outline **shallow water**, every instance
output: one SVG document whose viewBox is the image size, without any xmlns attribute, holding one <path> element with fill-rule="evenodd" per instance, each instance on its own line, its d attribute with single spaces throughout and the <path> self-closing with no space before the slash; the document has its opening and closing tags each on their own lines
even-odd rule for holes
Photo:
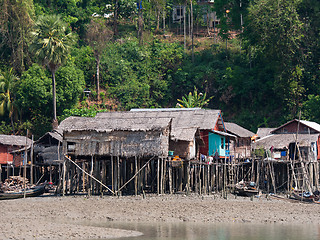
<svg viewBox="0 0 320 240">
<path fill-rule="evenodd" d="M 181 223 L 108 223 L 106 227 L 118 228 L 139 231 L 143 233 L 143 236 L 131 238 L 119 238 L 122 240 L 135 240 L 139 239 L 144 240 L 316 240 L 320 239 L 320 225 L 315 224 L 313 225 L 295 225 L 273 224 L 252 224 L 248 223 L 240 224 L 236 223 L 226 224 L 203 224 Z"/>
</svg>

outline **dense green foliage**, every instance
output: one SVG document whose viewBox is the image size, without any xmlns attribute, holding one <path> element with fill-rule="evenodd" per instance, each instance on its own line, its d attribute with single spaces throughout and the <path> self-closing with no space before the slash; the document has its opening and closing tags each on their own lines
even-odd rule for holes
<svg viewBox="0 0 320 240">
<path fill-rule="evenodd" d="M 9 88 L 10 104 L 6 103 L 9 95 L 6 89 L 0 89 L 1 103 L 6 104 L 6 111 L 0 118 L 0 133 L 24 133 L 28 127 L 37 137 L 51 129 L 53 106 L 53 80 L 56 81 L 57 113 L 59 122 L 69 116 L 94 116 L 98 111 L 119 110 L 147 107 L 176 107 L 178 98 L 188 103 L 189 93 L 197 89 L 197 97 L 201 96 L 209 108 L 221 109 L 226 121 L 234 121 L 253 131 L 258 127 L 275 127 L 297 116 L 300 109 L 304 119 L 320 122 L 320 67 L 320 43 L 319 39 L 320 19 L 320 2 L 316 0 L 254 0 L 215 0 L 214 5 L 200 5 L 193 1 L 194 31 L 194 60 L 191 53 L 192 43 L 190 32 L 190 1 L 155 0 L 142 2 L 143 8 L 143 44 L 137 39 L 138 23 L 138 13 L 136 1 L 130 0 L 107 1 L 101 0 L 46 0 L 20 1 L 0 0 L 1 11 L 0 16 L 0 68 L 2 75 L 10 72 L 17 77 Z M 220 37 L 204 38 L 203 33 L 210 34 L 208 14 L 213 8 L 221 22 L 218 26 Z M 183 21 L 173 21 L 172 17 L 175 4 L 184 4 L 186 8 L 186 45 L 184 46 L 184 30 Z M 46 20 L 53 17 L 60 20 L 54 22 L 57 30 L 52 31 L 45 27 Z M 194 92 L 189 99 L 194 98 Z"/>
</svg>

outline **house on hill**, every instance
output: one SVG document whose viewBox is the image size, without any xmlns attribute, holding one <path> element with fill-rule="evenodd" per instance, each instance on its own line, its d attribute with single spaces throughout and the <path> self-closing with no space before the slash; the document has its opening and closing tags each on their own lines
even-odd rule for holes
<svg viewBox="0 0 320 240">
<path fill-rule="evenodd" d="M 231 141 L 230 144 L 230 156 L 232 156 L 235 158 L 239 159 L 250 158 L 251 156 L 251 137 L 254 136 L 254 133 L 242 127 L 237 124 L 229 122 L 225 122 L 225 126 L 228 133 L 235 135 L 237 137 L 236 139 Z"/>
<path fill-rule="evenodd" d="M 310 162 L 314 162 L 320 159 L 320 125 L 314 122 L 307 121 L 294 119 L 279 127 L 271 130 L 270 134 L 263 137 L 257 140 L 254 144 L 254 149 L 263 149 L 272 155 L 267 157 L 271 157 L 275 159 L 289 160 L 287 159 L 296 159 L 300 156 L 303 161 Z M 297 145 L 295 144 L 297 141 Z"/>
</svg>

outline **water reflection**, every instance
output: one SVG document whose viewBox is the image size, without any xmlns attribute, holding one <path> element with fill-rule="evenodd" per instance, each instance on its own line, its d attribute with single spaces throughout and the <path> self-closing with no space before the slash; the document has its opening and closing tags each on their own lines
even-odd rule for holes
<svg viewBox="0 0 320 240">
<path fill-rule="evenodd" d="M 103 226 L 108 227 L 118 228 L 139 231 L 144 233 L 143 236 L 132 238 L 121 238 L 121 240 L 141 240 L 209 240 L 302 240 L 316 240 L 320 239 L 320 229 L 318 225 L 295 225 L 273 224 L 252 224 L 248 223 L 242 224 L 235 223 L 227 224 L 203 224 L 181 223 L 115 223 L 111 223 L 103 224 Z"/>
</svg>

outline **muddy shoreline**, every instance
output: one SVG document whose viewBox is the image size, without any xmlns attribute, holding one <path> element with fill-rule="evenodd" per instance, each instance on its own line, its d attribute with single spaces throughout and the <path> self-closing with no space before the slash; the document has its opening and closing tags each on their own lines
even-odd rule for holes
<svg viewBox="0 0 320 240">
<path fill-rule="evenodd" d="M 83 223 L 107 223 L 111 221 L 120 222 L 182 222 L 205 223 L 225 223 L 280 224 L 320 224 L 320 205 L 315 204 L 295 203 L 261 197 L 252 199 L 230 195 L 225 199 L 218 195 L 208 195 L 204 196 L 176 194 L 177 195 L 168 195 L 124 196 L 120 197 L 106 196 L 102 197 L 98 196 L 73 196 L 59 197 L 46 195 L 42 197 L 0 201 L 2 225 L 0 232 L 0 239 L 103 239 L 129 236 L 140 236 L 139 232 L 91 226 Z"/>
</svg>

